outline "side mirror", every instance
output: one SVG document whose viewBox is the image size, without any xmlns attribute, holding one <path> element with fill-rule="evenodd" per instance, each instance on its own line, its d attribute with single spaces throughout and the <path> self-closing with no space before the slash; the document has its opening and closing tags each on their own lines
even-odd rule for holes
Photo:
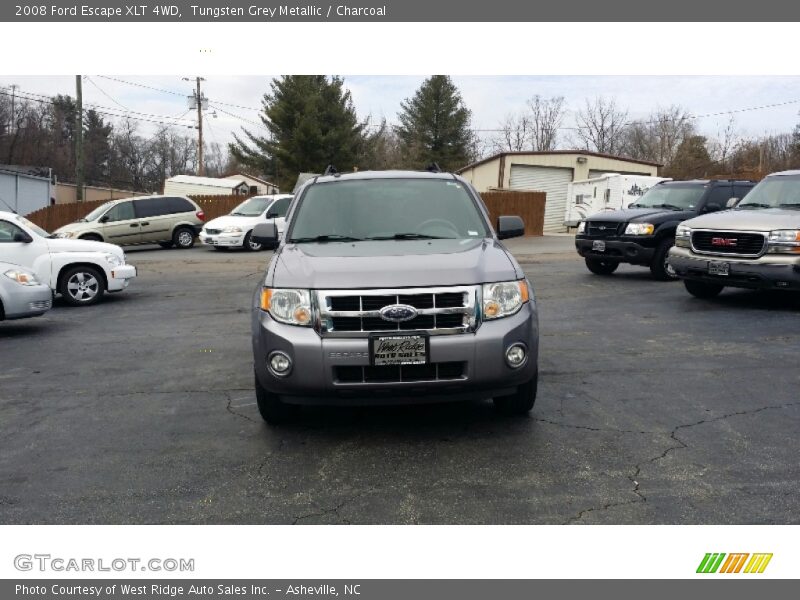
<svg viewBox="0 0 800 600">
<path fill-rule="evenodd" d="M 524 236 L 525 232 L 524 221 L 518 216 L 499 216 L 497 223 L 497 235 L 499 239 L 507 239 L 517 237 Z"/>
<path fill-rule="evenodd" d="M 24 243 L 29 243 L 33 242 L 33 238 L 25 232 L 16 232 L 13 237 L 13 242 Z"/>
<path fill-rule="evenodd" d="M 254 242 L 262 244 L 268 247 L 276 245 L 279 238 L 276 224 L 272 222 L 267 223 L 260 223 L 255 226 L 250 237 Z"/>
<path fill-rule="evenodd" d="M 741 199 L 740 198 L 732 197 L 726 203 L 726 208 L 733 208 L 737 206 Z"/>
<path fill-rule="evenodd" d="M 279 215 L 278 212 L 271 209 L 267 212 L 266 217 L 266 219 L 272 219 L 280 216 Z"/>
<path fill-rule="evenodd" d="M 107 223 L 109 220 L 109 216 L 107 215 L 103 215 L 99 220 L 100 223 Z"/>
<path fill-rule="evenodd" d="M 722 208 L 719 204 L 715 203 L 707 203 L 704 209 L 704 212 L 715 212 L 721 210 Z"/>
</svg>

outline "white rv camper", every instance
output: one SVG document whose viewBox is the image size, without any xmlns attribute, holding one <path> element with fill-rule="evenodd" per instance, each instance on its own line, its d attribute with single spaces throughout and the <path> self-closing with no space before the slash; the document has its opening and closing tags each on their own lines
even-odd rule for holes
<svg viewBox="0 0 800 600">
<path fill-rule="evenodd" d="M 584 180 L 574 181 L 568 184 L 567 206 L 565 216 L 565 224 L 569 227 L 574 227 L 588 215 L 606 210 L 617 210 L 626 208 L 640 197 L 653 186 L 662 181 L 670 179 L 655 176 L 627 175 L 612 173 L 606 173 L 601 176 Z"/>
</svg>

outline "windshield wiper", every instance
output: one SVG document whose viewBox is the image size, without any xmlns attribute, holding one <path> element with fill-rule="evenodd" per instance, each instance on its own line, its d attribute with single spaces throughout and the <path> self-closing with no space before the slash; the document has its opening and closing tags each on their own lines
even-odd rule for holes
<svg viewBox="0 0 800 600">
<path fill-rule="evenodd" d="M 430 239 L 454 239 L 456 238 L 438 236 L 416 233 L 398 233 L 388 236 L 374 236 L 365 238 L 368 240 L 407 240 Z"/>
<path fill-rule="evenodd" d="M 682 207 L 675 205 L 667 203 L 662 203 L 664 204 L 653 205 L 653 208 L 662 208 L 681 211 L 686 210 L 684 207 Z"/>
<path fill-rule="evenodd" d="M 777 207 L 783 208 L 787 208 L 800 209 L 800 203 L 781 203 L 777 205 L 779 206 Z"/>
<path fill-rule="evenodd" d="M 751 203 L 740 204 L 736 206 L 736 209 L 757 208 L 772 208 L 772 206 L 768 204 L 762 203 L 751 202 Z"/>
<path fill-rule="evenodd" d="M 303 243 L 326 242 L 341 242 L 364 241 L 363 239 L 349 236 L 345 236 L 333 234 L 334 235 L 324 235 L 305 237 L 289 239 L 289 243 Z"/>
</svg>

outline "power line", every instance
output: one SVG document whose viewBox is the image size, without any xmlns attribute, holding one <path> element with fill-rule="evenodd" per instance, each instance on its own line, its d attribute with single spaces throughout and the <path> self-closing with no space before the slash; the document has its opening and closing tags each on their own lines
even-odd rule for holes
<svg viewBox="0 0 800 600">
<path fill-rule="evenodd" d="M 216 105 L 209 104 L 209 106 L 229 116 L 237 119 L 244 122 L 255 126 L 260 127 L 268 131 L 268 128 L 262 123 L 258 123 L 235 114 L 225 110 Z"/>
<path fill-rule="evenodd" d="M 92 84 L 92 85 L 113 102 L 127 111 L 131 112 L 129 108 L 124 105 L 111 96 L 97 84 L 87 75 L 83 77 Z"/>
</svg>

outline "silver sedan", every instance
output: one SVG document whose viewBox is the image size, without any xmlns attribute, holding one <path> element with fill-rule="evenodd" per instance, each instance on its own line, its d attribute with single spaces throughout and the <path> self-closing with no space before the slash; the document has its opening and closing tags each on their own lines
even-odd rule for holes
<svg viewBox="0 0 800 600">
<path fill-rule="evenodd" d="M 52 305 L 52 292 L 50 287 L 39 282 L 34 273 L 27 269 L 10 263 L 0 262 L 0 320 L 8 320 L 39 316 L 48 311 Z"/>
</svg>

